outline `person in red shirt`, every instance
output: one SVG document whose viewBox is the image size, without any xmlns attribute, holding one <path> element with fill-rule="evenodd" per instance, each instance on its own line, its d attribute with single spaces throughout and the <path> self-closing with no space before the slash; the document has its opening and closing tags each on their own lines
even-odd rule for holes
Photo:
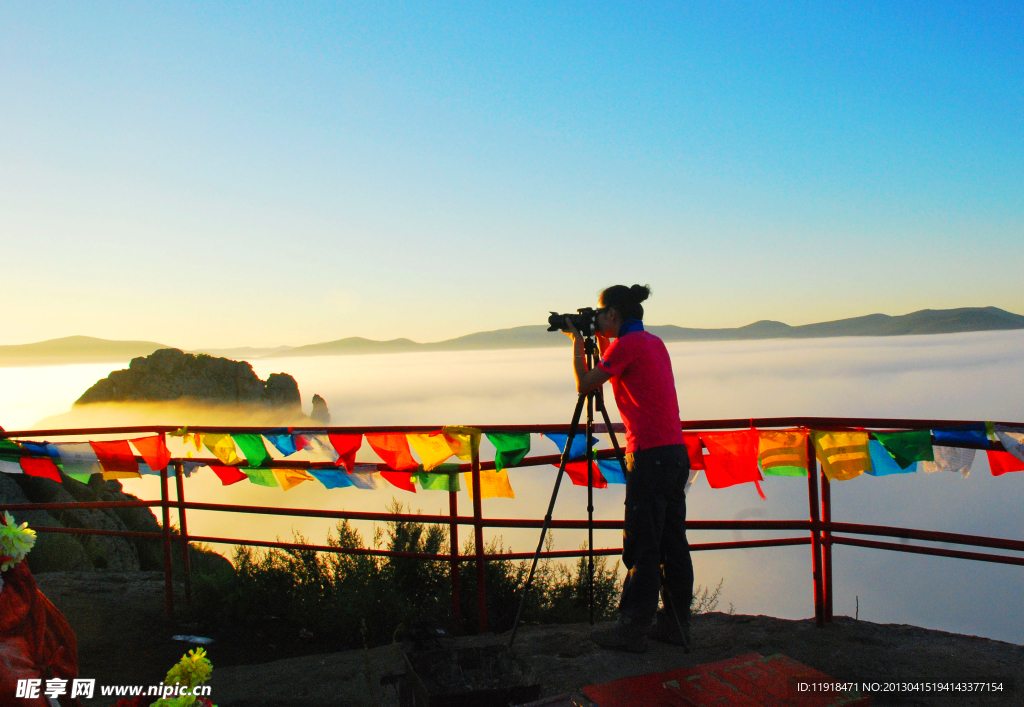
<svg viewBox="0 0 1024 707">
<path fill-rule="evenodd" d="M 597 316 L 597 338 L 601 358 L 593 370 L 586 370 L 583 335 L 568 321 L 574 345 L 574 369 L 578 393 L 587 394 L 610 380 L 615 400 L 626 430 L 626 488 L 623 562 L 627 571 L 619 606 L 619 619 L 612 628 L 592 633 L 592 640 L 602 646 L 634 652 L 645 652 L 647 637 L 684 646 L 689 646 L 689 614 L 694 576 L 685 529 L 686 506 L 684 493 L 690 465 L 682 433 L 670 357 L 662 340 L 643 329 L 643 302 L 650 296 L 650 287 L 615 285 L 602 291 Z M 659 590 L 664 608 L 658 612 Z"/>
</svg>

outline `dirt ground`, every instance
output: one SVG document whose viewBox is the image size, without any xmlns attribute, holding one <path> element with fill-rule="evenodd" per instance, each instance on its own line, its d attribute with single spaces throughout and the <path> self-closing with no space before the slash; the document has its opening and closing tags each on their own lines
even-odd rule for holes
<svg viewBox="0 0 1024 707">
<path fill-rule="evenodd" d="M 767 617 L 715 613 L 695 617 L 692 634 L 695 650 L 687 655 L 679 648 L 651 642 L 648 654 L 638 655 L 601 650 L 589 640 L 590 628 L 587 624 L 531 626 L 521 630 L 515 648 L 546 696 L 573 692 L 586 685 L 721 660 L 753 652 L 764 654 L 782 653 L 841 680 L 882 682 L 895 679 L 974 680 L 1001 679 L 1013 684 L 1002 694 L 967 696 L 961 694 L 906 694 L 874 697 L 877 705 L 1024 705 L 1024 646 L 902 625 L 883 625 L 841 617 L 821 630 L 810 620 L 794 621 Z M 145 685 L 157 683 L 190 645 L 169 639 L 175 633 L 190 633 L 187 627 L 166 624 L 161 573 L 92 572 L 43 574 L 36 577 L 40 587 L 69 620 L 79 639 L 80 676 L 97 679 L 97 685 Z M 398 705 L 395 687 L 380 687 L 381 676 L 402 671 L 402 644 L 325 654 L 310 653 L 317 648 L 295 637 L 286 642 L 271 632 L 213 644 L 207 648 L 214 666 L 211 698 L 221 707 L 245 707 L 316 705 Z M 458 646 L 477 646 L 508 641 L 506 634 L 452 638 Z M 86 700 L 86 705 L 112 706 L 117 698 Z"/>
</svg>

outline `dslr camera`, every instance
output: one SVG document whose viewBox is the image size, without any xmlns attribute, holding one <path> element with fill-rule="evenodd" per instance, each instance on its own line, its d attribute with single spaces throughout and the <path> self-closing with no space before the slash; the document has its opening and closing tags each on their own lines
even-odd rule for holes
<svg viewBox="0 0 1024 707">
<path fill-rule="evenodd" d="M 578 309 L 576 314 L 560 314 L 556 312 L 551 312 L 548 321 L 549 326 L 547 331 L 552 332 L 558 331 L 569 332 L 570 330 L 567 325 L 566 319 L 572 322 L 579 331 L 585 336 L 592 336 L 596 334 L 597 330 L 597 324 L 596 322 L 597 312 L 594 308 L 587 308 Z"/>
</svg>

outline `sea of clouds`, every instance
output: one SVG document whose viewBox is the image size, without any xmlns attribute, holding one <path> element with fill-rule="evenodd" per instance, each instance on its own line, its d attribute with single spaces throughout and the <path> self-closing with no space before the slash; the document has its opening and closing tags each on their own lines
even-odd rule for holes
<svg viewBox="0 0 1024 707">
<path fill-rule="evenodd" d="M 683 419 L 810 415 L 1024 421 L 1024 331 L 910 337 L 686 343 L 669 344 Z M 563 423 L 569 420 L 575 400 L 567 341 L 566 348 L 252 360 L 258 376 L 287 371 L 297 379 L 307 411 L 314 392 L 327 399 L 335 425 Z M 852 615 L 857 600 L 862 620 L 906 623 L 1024 643 L 1024 626 L 1005 617 L 1019 615 L 1018 600 L 1024 585 L 1024 568 L 838 546 L 834 551 L 835 613 Z M 1024 473 L 992 478 L 982 453 L 968 479 L 952 474 L 864 477 L 831 485 L 835 520 L 1020 538 L 1020 515 L 1024 500 Z M 714 585 L 724 578 L 721 609 L 733 604 L 738 612 L 801 618 L 813 613 L 808 547 L 694 553 L 697 582 Z M 416 511 L 447 513 L 447 493 L 431 492 L 328 490 L 309 482 L 286 493 L 243 483 L 223 488 L 211 473 L 199 473 L 188 480 L 187 497 L 215 502 L 381 511 L 394 497 Z M 44 368 L 0 369 L 0 424 L 12 430 L 65 411 L 88 386 L 117 366 L 91 364 Z M 751 485 L 713 491 L 699 478 L 688 498 L 690 518 L 806 518 L 809 513 L 805 480 L 771 477 L 762 484 L 768 499 L 762 502 Z M 333 524 L 312 519 L 283 520 L 195 513 L 189 515 L 190 532 L 233 537 L 290 538 L 294 530 L 319 543 Z M 495 517 L 541 517 L 549 500 L 554 468 L 536 468 L 511 472 L 517 498 L 485 500 L 484 513 Z M 563 485 L 555 517 L 585 517 L 586 489 Z M 595 491 L 596 518 L 622 518 L 622 487 Z M 505 547 L 533 551 L 536 531 L 501 531 Z M 691 542 L 766 536 L 753 533 L 691 532 Z M 155 479 L 125 482 L 126 490 L 147 497 L 159 496 Z M 576 547 L 586 539 L 583 533 L 557 531 L 556 547 Z M 617 532 L 597 533 L 596 545 L 609 547 L 621 544 Z M 554 444 L 535 436 L 535 451 L 554 453 Z M 458 497 L 462 513 L 471 507 L 464 491 Z M 358 524 L 368 538 L 372 524 Z"/>
</svg>

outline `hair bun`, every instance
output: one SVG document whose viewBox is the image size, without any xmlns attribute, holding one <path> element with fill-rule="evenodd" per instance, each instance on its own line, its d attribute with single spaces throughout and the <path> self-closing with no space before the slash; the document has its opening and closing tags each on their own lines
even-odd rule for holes
<svg viewBox="0 0 1024 707">
<path fill-rule="evenodd" d="M 641 303 L 650 297 L 650 287 L 647 285 L 634 284 L 629 290 L 631 295 L 635 300 L 636 302 Z"/>
</svg>

